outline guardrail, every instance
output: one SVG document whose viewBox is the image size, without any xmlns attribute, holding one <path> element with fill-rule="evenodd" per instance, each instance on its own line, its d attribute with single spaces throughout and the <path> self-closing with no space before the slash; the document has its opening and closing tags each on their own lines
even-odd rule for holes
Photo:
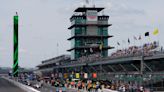
<svg viewBox="0 0 164 92">
<path fill-rule="evenodd" d="M 3 77 L 3 79 L 4 79 L 15 85 L 23 90 L 27 92 L 41 92 L 29 86 L 23 84 L 11 79 Z"/>
</svg>

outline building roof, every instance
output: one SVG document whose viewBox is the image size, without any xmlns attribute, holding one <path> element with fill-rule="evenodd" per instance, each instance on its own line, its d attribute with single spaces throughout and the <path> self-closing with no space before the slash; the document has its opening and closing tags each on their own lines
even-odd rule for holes
<svg viewBox="0 0 164 92">
<path fill-rule="evenodd" d="M 56 63 L 58 63 L 63 60 L 70 58 L 70 55 L 63 55 L 53 58 L 42 61 L 42 64 L 39 64 L 37 67 L 48 65 Z"/>
<path fill-rule="evenodd" d="M 66 40 L 70 40 L 74 38 L 107 38 L 114 37 L 112 35 L 108 36 L 110 35 L 105 36 L 103 35 L 78 35 L 71 37 Z"/>
<path fill-rule="evenodd" d="M 78 17 L 85 19 L 86 19 L 86 15 L 84 14 L 82 15 L 72 15 L 70 19 L 71 20 L 74 18 L 80 18 Z M 98 15 L 98 19 L 103 18 L 109 18 L 109 16 L 107 15 Z"/>
<path fill-rule="evenodd" d="M 96 10 L 98 12 L 102 11 L 104 8 L 102 7 L 81 7 L 77 8 L 74 12 L 86 12 L 88 10 Z"/>
<path fill-rule="evenodd" d="M 98 61 L 94 62 L 86 62 L 78 63 L 76 64 L 72 63 L 65 65 L 58 66 L 62 68 L 67 67 L 71 67 L 82 66 L 86 65 L 90 66 L 103 65 L 107 65 L 107 64 L 112 66 L 122 64 L 127 64 L 131 65 L 132 64 L 139 63 L 142 58 L 139 54 L 139 56 L 132 56 L 134 55 L 127 57 L 109 58 L 108 57 Z M 159 66 L 159 62 L 160 64 L 164 59 L 164 54 L 159 55 L 158 53 L 157 55 L 149 56 L 145 56 L 144 61 L 144 62 L 148 64 L 148 63 L 150 64 L 152 63 L 156 65 L 157 66 Z M 164 67 L 160 67 L 162 69 Z M 156 67 L 156 68 L 160 68 L 158 67 Z M 156 63 L 153 63 L 154 62 Z"/>
<path fill-rule="evenodd" d="M 140 61 L 142 58 L 140 55 L 138 56 L 134 56 L 124 57 L 109 59 L 107 59 L 101 62 L 97 62 L 89 64 L 91 65 L 95 65 L 102 64 L 116 64 L 121 63 L 119 64 L 123 63 L 127 63 L 131 62 Z M 164 53 L 163 55 L 159 55 L 147 56 L 144 57 L 145 62 L 148 61 L 148 62 L 153 61 L 157 59 L 164 59 Z"/>
<path fill-rule="evenodd" d="M 71 51 L 75 49 L 86 49 L 95 48 L 99 49 L 99 46 L 77 46 L 79 47 L 75 47 L 68 50 L 66 51 Z M 102 50 L 111 49 L 115 48 L 114 47 L 108 46 L 104 47 L 102 47 Z"/>
<path fill-rule="evenodd" d="M 42 63 L 46 63 L 52 61 L 53 60 L 57 60 L 64 57 L 70 57 L 70 55 L 62 55 L 52 58 L 42 61 Z"/>
<path fill-rule="evenodd" d="M 73 25 L 68 28 L 68 29 L 72 29 L 74 27 L 80 27 L 93 26 L 106 27 L 113 25 L 111 24 L 73 24 Z"/>
</svg>

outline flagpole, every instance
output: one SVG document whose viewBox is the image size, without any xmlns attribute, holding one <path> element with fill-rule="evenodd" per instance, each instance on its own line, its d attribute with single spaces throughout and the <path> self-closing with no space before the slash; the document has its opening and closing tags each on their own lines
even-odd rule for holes
<svg viewBox="0 0 164 92">
<path fill-rule="evenodd" d="M 127 44 L 125 40 L 125 48 L 123 49 L 127 49 L 126 48 L 128 45 L 127 46 L 128 42 Z"/>
<path fill-rule="evenodd" d="M 151 42 L 150 36 L 147 38 L 148 42 L 152 43 Z"/>
<path fill-rule="evenodd" d="M 142 37 L 140 41 L 140 46 L 143 46 L 143 42 Z"/>
<path fill-rule="evenodd" d="M 56 46 L 57 46 L 56 56 L 58 56 L 59 53 L 58 48 L 59 44 L 57 42 Z"/>
<path fill-rule="evenodd" d="M 159 46 L 159 35 L 158 37 L 159 31 L 157 27 L 153 32 L 153 36 L 154 35 L 158 36 L 156 38 Z"/>
<path fill-rule="evenodd" d="M 117 49 L 116 50 L 120 49 L 119 48 L 119 45 L 117 45 Z"/>
<path fill-rule="evenodd" d="M 123 44 L 124 46 L 123 41 L 122 39 L 122 46 L 121 44 L 123 50 L 124 47 Z"/>
<path fill-rule="evenodd" d="M 142 39 L 141 35 L 139 36 L 140 46 L 142 46 Z"/>
<path fill-rule="evenodd" d="M 122 49 L 124 49 L 124 44 L 125 46 L 124 41 L 124 40 L 122 40 Z"/>
<path fill-rule="evenodd" d="M 159 33 L 157 36 L 158 44 L 158 46 L 160 46 L 159 41 Z"/>
<path fill-rule="evenodd" d="M 128 48 L 130 45 L 130 39 L 128 37 Z"/>
<path fill-rule="evenodd" d="M 133 35 L 134 43 L 134 47 L 135 45 L 135 37 Z"/>
<path fill-rule="evenodd" d="M 157 35 L 157 45 L 160 46 L 159 43 L 159 34 L 155 34 Z M 157 30 L 158 30 L 158 29 L 157 28 Z"/>
</svg>

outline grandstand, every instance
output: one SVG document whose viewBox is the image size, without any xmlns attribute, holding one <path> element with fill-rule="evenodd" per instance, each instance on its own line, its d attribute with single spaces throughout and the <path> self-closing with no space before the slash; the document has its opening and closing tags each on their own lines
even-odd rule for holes
<svg viewBox="0 0 164 92">
<path fill-rule="evenodd" d="M 106 80 L 130 82 L 134 82 L 141 83 L 142 81 L 142 85 L 149 86 L 149 88 L 151 84 L 152 89 L 154 86 L 152 85 L 157 85 L 156 83 L 158 83 L 158 86 L 159 88 L 163 88 L 164 86 L 163 84 L 164 80 L 164 52 L 155 52 L 155 53 L 149 56 L 144 56 L 144 58 L 141 57 L 143 57 L 142 55 L 128 56 L 127 57 L 103 58 L 100 60 L 92 62 L 75 62 L 65 63 L 62 65 L 53 68 L 60 70 L 59 71 L 62 73 L 72 74 L 72 72 L 79 73 L 88 73 L 89 77 L 90 75 L 89 79 L 92 79 L 92 73 L 97 73 L 97 80 L 102 80 L 102 79 Z M 141 71 L 141 61 L 143 61 L 143 71 Z M 155 88 L 157 88 L 156 86 Z"/>
<path fill-rule="evenodd" d="M 164 51 L 161 49 L 160 51 L 156 49 L 159 48 L 161 47 L 154 42 L 153 43 L 155 44 L 149 43 L 147 43 L 151 45 L 135 46 L 130 47 L 125 50 L 125 49 L 114 52 L 117 55 L 113 55 L 106 57 L 101 57 L 94 59 L 96 58 L 90 58 L 92 55 L 87 56 L 83 57 L 83 59 L 78 58 L 75 62 L 71 60 L 69 55 L 64 55 L 60 56 L 50 59 L 42 61 L 42 64 L 41 64 L 37 66 L 39 71 L 42 72 L 43 77 L 44 76 L 49 76 L 53 73 L 57 78 L 61 78 L 63 79 L 65 74 L 67 74 L 68 78 L 72 78 L 71 74 L 76 73 L 80 73 L 80 79 L 84 79 L 83 73 L 87 73 L 88 74 L 88 78 L 86 79 L 96 79 L 92 77 L 93 72 L 97 74 L 97 76 L 96 80 L 110 80 L 114 83 L 124 82 L 125 83 L 136 83 L 142 85 L 144 85 L 144 87 L 148 87 L 153 89 L 154 90 L 164 90 Z M 125 51 L 127 51 L 128 54 L 122 53 L 124 54 L 117 54 Z M 97 57 L 94 53 L 93 55 Z M 136 49 L 134 51 L 133 47 L 134 48 Z M 132 53 L 128 53 L 129 52 L 134 52 Z"/>
<path fill-rule="evenodd" d="M 34 72 L 41 76 L 43 75 L 44 76 L 49 76 L 53 73 L 58 71 L 57 70 L 55 71 L 54 67 L 59 66 L 57 65 L 62 65 L 67 62 L 67 63 L 70 62 L 70 55 L 63 55 L 59 56 L 49 59 L 42 61 L 42 63 L 37 66 L 39 68 Z"/>
<path fill-rule="evenodd" d="M 68 28 L 71 29 L 72 35 L 73 36 L 67 40 L 70 40 L 72 45 L 71 49 L 67 50 L 71 52 L 71 57 L 65 56 L 61 56 L 50 59 L 43 61 L 42 60 L 42 64 L 38 65 L 38 71 L 42 72 L 43 77 L 44 76 L 48 76 L 51 74 L 58 75 L 54 77 L 58 77 L 63 79 L 72 78 L 77 78 L 74 76 L 72 76 L 72 74 L 79 73 L 80 75 L 80 79 L 84 79 L 84 74 L 88 73 L 88 77 L 85 79 L 103 80 L 109 80 L 116 84 L 121 82 L 126 83 L 135 83 L 140 85 L 144 85 L 144 87 L 152 88 L 154 90 L 164 90 L 164 54 L 163 47 L 160 47 L 158 42 L 155 41 L 150 43 L 145 43 L 144 45 L 138 46 L 131 46 L 125 49 L 121 49 L 114 52 L 109 56 L 108 55 L 108 49 L 110 49 L 113 47 L 108 46 L 107 38 L 113 37 L 107 34 L 107 32 L 106 28 L 111 25 L 107 24 L 107 23 L 109 16 L 99 16 L 97 17 L 101 20 L 102 18 L 102 23 L 95 22 L 87 22 L 91 24 L 88 25 L 85 19 L 86 19 L 86 12 L 88 9 L 91 13 L 95 13 L 100 12 L 100 11 L 105 8 L 96 8 L 94 7 L 90 8 L 84 7 L 80 7 L 75 10 L 75 12 L 82 12 L 82 14 L 80 15 L 73 15 L 70 19 L 72 22 L 72 26 Z M 104 30 L 100 30 L 96 29 L 97 27 L 102 27 L 102 29 L 106 29 L 101 33 L 103 34 L 98 34 L 93 30 L 98 30 L 98 32 L 102 31 Z M 92 75 L 94 73 L 98 74 L 97 75 L 94 79 Z M 87 33 L 87 32 L 86 28 L 87 28 L 93 31 Z M 67 78 L 63 76 L 67 73 Z M 78 27 L 77 29 L 73 27 Z M 93 26 L 91 27 L 87 27 L 89 26 Z M 96 28 L 93 27 L 94 26 L 96 26 Z M 88 40 L 88 43 L 84 43 L 87 42 Z"/>
</svg>

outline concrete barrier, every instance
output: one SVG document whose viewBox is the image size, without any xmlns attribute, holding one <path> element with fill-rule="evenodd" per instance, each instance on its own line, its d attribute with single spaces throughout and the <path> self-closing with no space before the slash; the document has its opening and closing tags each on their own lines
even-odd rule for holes
<svg viewBox="0 0 164 92">
<path fill-rule="evenodd" d="M 32 87 L 25 85 L 14 80 L 7 78 L 3 77 L 4 79 L 12 83 L 23 90 L 27 92 L 41 92 L 37 90 Z"/>
<path fill-rule="evenodd" d="M 108 89 L 104 89 L 101 91 L 106 92 L 119 92 L 117 91 Z"/>
<path fill-rule="evenodd" d="M 102 90 L 98 89 L 98 92 L 120 92 L 118 91 L 112 90 L 103 88 Z M 76 88 L 66 88 L 68 89 L 72 90 L 71 89 L 78 92 L 78 89 Z M 80 90 L 80 92 L 87 92 L 87 90 L 86 89 L 82 90 L 84 89 Z M 94 92 L 96 91 L 91 91 Z"/>
</svg>

